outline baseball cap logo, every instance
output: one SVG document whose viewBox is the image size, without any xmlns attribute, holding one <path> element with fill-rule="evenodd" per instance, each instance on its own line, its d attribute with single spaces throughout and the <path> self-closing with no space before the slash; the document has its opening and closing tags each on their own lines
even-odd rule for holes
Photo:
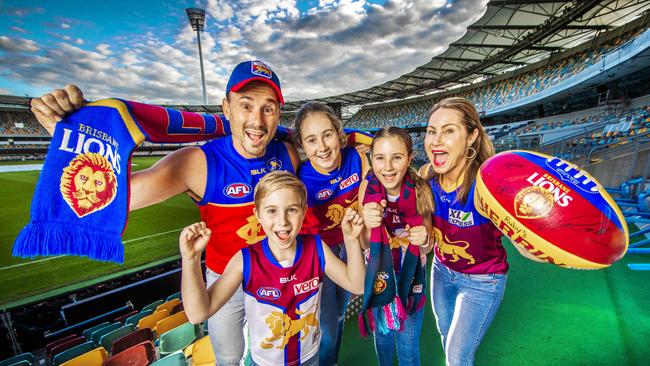
<svg viewBox="0 0 650 366">
<path fill-rule="evenodd" d="M 251 64 L 251 73 L 255 75 L 261 76 L 267 78 L 272 78 L 272 72 L 269 66 L 268 66 L 262 62 L 258 61 L 253 61 Z"/>
</svg>

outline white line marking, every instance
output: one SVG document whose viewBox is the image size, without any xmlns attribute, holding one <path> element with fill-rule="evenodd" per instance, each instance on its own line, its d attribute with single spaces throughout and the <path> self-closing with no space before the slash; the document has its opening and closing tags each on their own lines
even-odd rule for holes
<svg viewBox="0 0 650 366">
<path fill-rule="evenodd" d="M 7 269 L 15 268 L 23 266 L 37 263 L 59 258 L 65 256 L 57 256 L 49 257 L 42 259 L 26 262 L 0 268 L 0 271 Z M 165 235 L 174 232 L 178 232 L 183 229 L 177 229 L 159 233 L 150 235 L 136 238 L 128 240 L 123 242 L 124 244 L 154 237 Z"/>
</svg>

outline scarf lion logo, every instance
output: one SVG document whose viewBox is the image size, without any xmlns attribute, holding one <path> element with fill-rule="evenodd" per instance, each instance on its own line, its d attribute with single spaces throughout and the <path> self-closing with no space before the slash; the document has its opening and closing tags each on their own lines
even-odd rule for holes
<svg viewBox="0 0 650 366">
<path fill-rule="evenodd" d="M 288 315 L 279 311 L 274 311 L 266 317 L 265 322 L 272 332 L 272 337 L 265 337 L 260 346 L 265 349 L 269 349 L 274 346 L 274 342 L 281 339 L 281 343 L 274 348 L 281 349 L 286 347 L 291 337 L 298 335 L 304 330 L 304 335 L 300 337 L 301 342 L 309 335 L 310 327 L 316 327 L 318 332 L 319 323 L 317 318 L 315 312 L 303 312 L 296 309 L 296 314 L 302 316 L 298 319 L 293 319 Z"/>
<path fill-rule="evenodd" d="M 447 237 L 443 235 L 440 229 L 434 227 L 434 240 L 437 245 L 438 250 L 440 255 L 443 257 L 447 255 L 451 255 L 453 259 L 449 262 L 456 262 L 462 258 L 467 260 L 468 264 L 475 264 L 475 260 L 473 256 L 466 251 L 470 246 L 468 242 L 462 241 L 450 241 Z M 456 244 L 458 243 L 464 243 L 463 246 Z"/>
<path fill-rule="evenodd" d="M 112 202 L 116 195 L 117 187 L 117 181 L 112 167 L 108 160 L 98 153 L 81 154 L 74 158 L 67 167 L 63 169 L 63 173 L 61 177 L 60 188 L 61 193 L 64 200 L 76 214 L 80 218 L 97 211 L 101 210 Z"/>
<path fill-rule="evenodd" d="M 515 197 L 514 203 L 516 216 L 522 218 L 532 219 L 544 217 L 548 215 L 552 209 L 555 203 L 553 194 L 546 189 L 536 186 L 531 186 L 520 191 Z"/>
</svg>

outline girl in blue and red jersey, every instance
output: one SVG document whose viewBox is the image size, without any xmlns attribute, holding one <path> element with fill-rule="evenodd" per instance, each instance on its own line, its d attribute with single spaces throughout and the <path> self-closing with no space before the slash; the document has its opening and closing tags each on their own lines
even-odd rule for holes
<svg viewBox="0 0 650 366">
<path fill-rule="evenodd" d="M 321 305 L 321 285 L 325 275 L 340 286 L 353 293 L 363 293 L 363 280 L 365 269 L 361 249 L 360 237 L 363 227 L 363 219 L 351 208 L 347 209 L 341 221 L 341 227 L 348 256 L 348 265 L 338 259 L 318 235 L 298 235 L 306 213 L 306 188 L 296 177 L 287 172 L 275 171 L 264 176 L 255 187 L 254 196 L 255 205 L 254 212 L 267 236 L 259 242 L 242 249 L 229 261 L 221 277 L 206 290 L 201 272 L 200 257 L 210 238 L 211 232 L 203 222 L 184 228 L 179 240 L 182 262 L 182 295 L 189 321 L 196 324 L 208 318 L 222 307 L 241 285 L 245 294 L 244 305 L 249 330 L 250 346 L 253 365 L 272 366 L 318 365 L 318 351 L 322 333 L 318 322 Z"/>
<path fill-rule="evenodd" d="M 424 144 L 430 163 L 421 168 L 420 174 L 429 180 L 435 197 L 435 209 L 433 217 L 435 249 L 431 283 L 431 298 L 438 329 L 441 335 L 447 365 L 473 365 L 475 353 L 490 324 L 494 318 L 504 294 L 508 267 L 506 252 L 501 243 L 501 234 L 488 218 L 482 216 L 474 198 L 476 178 L 480 165 L 495 153 L 491 140 L 485 132 L 476 109 L 471 102 L 463 98 L 448 98 L 434 105 L 430 112 Z M 522 249 L 521 253 L 528 258 L 532 257 Z"/>
<path fill-rule="evenodd" d="M 302 148 L 308 160 L 301 164 L 297 174 L 307 188 L 307 199 L 309 218 L 305 226 L 317 227 L 322 239 L 329 244 L 331 251 L 342 260 L 346 261 L 346 254 L 341 226 L 342 218 L 346 208 L 351 207 L 356 209 L 359 186 L 369 168 L 366 156 L 350 146 L 345 146 L 347 138 L 343 130 L 341 121 L 331 107 L 320 103 L 310 102 L 303 105 L 296 114 L 294 128 L 297 145 Z M 320 366 L 332 366 L 337 363 L 345 317 L 345 312 L 350 295 L 347 291 L 336 285 L 329 279 L 325 279 L 323 285 L 323 297 L 320 321 L 323 334 L 321 343 Z"/>
<path fill-rule="evenodd" d="M 420 178 L 410 166 L 413 157 L 411 137 L 406 130 L 395 127 L 388 127 L 377 132 L 371 146 L 372 173 L 362 183 L 359 193 L 359 199 L 364 205 L 364 218 L 370 234 L 370 252 L 367 268 L 363 305 L 360 320 L 361 331 L 369 328 L 373 331 L 375 347 L 380 366 L 392 365 L 396 349 L 400 366 L 420 365 L 419 342 L 426 296 L 426 255 L 432 248 L 429 238 L 433 205 L 432 192 L 426 180 Z"/>
</svg>

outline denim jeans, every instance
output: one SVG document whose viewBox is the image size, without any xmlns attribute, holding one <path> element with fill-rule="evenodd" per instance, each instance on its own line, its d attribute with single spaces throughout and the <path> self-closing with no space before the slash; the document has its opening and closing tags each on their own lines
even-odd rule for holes
<svg viewBox="0 0 650 366">
<path fill-rule="evenodd" d="M 494 318 L 504 295 L 506 284 L 506 274 L 464 274 L 450 269 L 434 258 L 431 282 L 431 291 L 432 303 L 438 330 L 441 335 L 443 350 L 446 355 L 446 366 L 473 365 L 476 351 L 487 330 Z"/>
<path fill-rule="evenodd" d="M 420 366 L 419 340 L 423 321 L 424 307 L 409 316 L 405 319 L 402 331 L 390 331 L 385 335 L 378 332 L 374 332 L 374 342 L 379 366 L 385 366 L 394 365 L 394 361 L 395 349 L 397 349 L 397 356 L 400 366 Z"/>
<path fill-rule="evenodd" d="M 208 330 L 211 342 L 218 365 L 223 366 L 239 366 L 244 356 L 246 345 L 244 331 L 246 325 L 246 321 L 244 307 L 244 295 L 241 285 L 230 300 L 218 311 L 208 319 Z M 218 279 L 220 275 L 206 268 L 206 281 L 208 287 Z"/>
<path fill-rule="evenodd" d="M 321 299 L 320 324 L 322 335 L 319 349 L 321 366 L 334 366 L 338 361 L 338 354 L 340 349 L 344 323 L 345 319 L 345 311 L 350 298 L 350 293 L 337 285 L 326 276 L 323 281 Z M 345 262 L 347 261 L 345 246 L 342 244 L 329 247 L 335 255 Z"/>
<path fill-rule="evenodd" d="M 300 366 L 319 366 L 319 358 L 318 354 L 312 357 L 308 360 L 303 363 L 300 364 Z M 255 361 L 251 359 L 251 361 L 250 366 L 261 366 L 255 362 Z"/>
</svg>

